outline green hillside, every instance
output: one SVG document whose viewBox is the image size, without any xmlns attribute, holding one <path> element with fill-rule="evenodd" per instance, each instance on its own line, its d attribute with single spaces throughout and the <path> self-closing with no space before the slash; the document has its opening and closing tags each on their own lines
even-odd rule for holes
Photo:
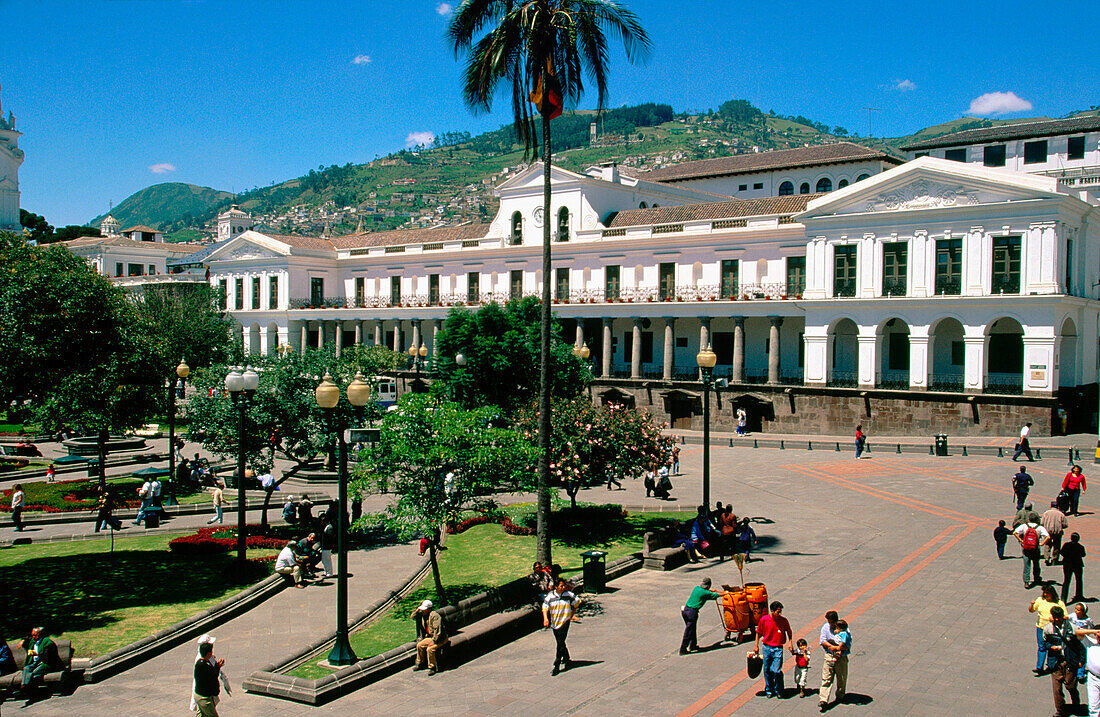
<svg viewBox="0 0 1100 717">
<path fill-rule="evenodd" d="M 232 198 L 232 193 L 185 183 L 171 182 L 150 186 L 130 196 L 111 210 L 111 214 L 119 221 L 123 229 L 138 224 L 144 224 L 167 232 L 196 224 L 200 226 L 203 219 L 209 217 L 215 207 Z M 100 215 L 87 223 L 96 227 L 106 215 Z"/>
</svg>

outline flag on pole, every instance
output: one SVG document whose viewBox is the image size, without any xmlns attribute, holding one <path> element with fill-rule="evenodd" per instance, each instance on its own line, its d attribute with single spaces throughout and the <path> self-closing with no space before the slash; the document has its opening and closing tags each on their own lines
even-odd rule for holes
<svg viewBox="0 0 1100 717">
<path fill-rule="evenodd" d="M 538 76 L 534 90 L 529 94 L 529 100 L 536 105 L 540 114 L 547 115 L 551 120 L 561 115 L 563 111 L 563 102 L 560 84 L 555 75 L 549 58 L 546 64 L 546 70 Z"/>
</svg>

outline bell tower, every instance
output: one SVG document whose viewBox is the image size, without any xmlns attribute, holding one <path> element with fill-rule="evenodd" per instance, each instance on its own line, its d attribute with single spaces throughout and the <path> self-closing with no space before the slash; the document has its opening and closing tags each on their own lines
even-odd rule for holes
<svg viewBox="0 0 1100 717">
<path fill-rule="evenodd" d="M 24 159 L 23 151 L 18 148 L 18 138 L 22 134 L 15 129 L 15 116 L 9 111 L 5 119 L 2 112 L 2 104 L 0 104 L 0 230 L 19 231 L 21 227 L 20 222 L 20 195 L 18 179 L 18 170 Z"/>
</svg>

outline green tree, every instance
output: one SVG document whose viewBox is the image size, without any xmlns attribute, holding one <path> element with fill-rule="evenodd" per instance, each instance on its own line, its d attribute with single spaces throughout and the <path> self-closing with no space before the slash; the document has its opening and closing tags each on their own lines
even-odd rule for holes
<svg viewBox="0 0 1100 717">
<path fill-rule="evenodd" d="M 552 484 L 564 488 L 575 509 L 577 495 L 582 486 L 598 484 L 613 476 L 619 479 L 636 478 L 646 471 L 669 462 L 672 449 L 672 438 L 662 435 L 661 427 L 648 412 L 626 408 L 620 405 L 596 406 L 583 396 L 571 400 L 554 402 L 552 415 L 551 464 Z M 529 439 L 533 439 L 537 429 L 537 417 L 532 407 L 520 413 L 517 425 Z"/>
<path fill-rule="evenodd" d="M 406 539 L 440 531 L 462 511 L 487 507 L 492 493 L 502 490 L 525 491 L 535 487 L 530 467 L 535 463 L 537 451 L 517 430 L 493 427 L 494 408 L 486 407 L 468 411 L 454 403 L 421 394 L 407 394 L 398 402 L 396 410 L 387 412 L 382 419 L 379 443 L 363 453 L 355 474 L 354 489 L 366 494 L 394 493 L 394 499 L 382 513 L 362 518 L 359 525 L 381 522 Z M 430 558 L 437 595 L 445 595 L 434 544 L 430 544 Z"/>
<path fill-rule="evenodd" d="M 135 310 L 150 336 L 150 343 L 162 376 L 169 377 L 182 357 L 193 370 L 228 361 L 234 344 L 231 320 L 218 308 L 213 288 L 207 283 L 188 283 L 179 285 L 156 285 L 147 287 L 140 293 L 133 295 Z"/>
<path fill-rule="evenodd" d="M 79 225 L 67 225 L 67 226 L 56 229 L 48 241 L 53 242 L 67 241 L 84 237 L 101 237 L 101 232 L 99 228 Z"/>
<path fill-rule="evenodd" d="M 464 74 L 463 98 L 474 111 L 489 111 L 501 81 L 510 86 L 516 134 L 530 157 L 543 157 L 543 216 L 551 218 L 551 118 L 560 113 L 562 104 L 576 105 L 584 91 L 585 74 L 596 83 L 598 112 L 606 102 L 609 61 L 608 33 L 620 39 L 630 62 L 648 57 L 651 41 L 634 13 L 611 0 L 464 0 L 454 13 L 447 33 L 457 56 L 468 52 Z M 550 429 L 551 311 L 551 221 L 543 221 L 543 242 L 540 395 L 538 525 L 538 559 L 546 564 L 551 561 L 549 466 Z M 536 118 L 526 102 L 536 91 L 541 98 L 541 149 L 536 136 Z"/>
<path fill-rule="evenodd" d="M 763 113 L 748 101 L 741 99 L 731 99 L 721 104 L 718 109 L 718 113 L 725 118 L 735 123 L 745 124 L 761 122 L 764 118 Z"/>
<path fill-rule="evenodd" d="M 359 416 L 347 402 L 341 401 L 333 411 L 317 407 L 314 391 L 327 370 L 340 386 L 346 386 L 358 371 L 368 377 L 394 369 L 400 356 L 386 348 L 354 346 L 344 350 L 339 360 L 329 351 L 308 350 L 305 354 L 291 353 L 279 356 L 249 358 L 260 377 L 258 389 L 247 404 L 243 448 L 246 465 L 258 473 L 272 470 L 276 456 L 291 461 L 295 464 L 266 494 L 261 521 L 264 527 L 272 490 L 280 483 L 295 474 L 318 456 L 331 453 L 335 446 L 333 427 L 334 411 L 341 411 L 348 425 L 377 419 L 382 412 L 376 403 L 369 404 Z M 216 364 L 192 374 L 192 383 L 196 390 L 190 402 L 190 434 L 214 455 L 238 455 L 239 411 L 222 388 L 229 366 Z"/>
<path fill-rule="evenodd" d="M 49 241 L 53 234 L 54 230 L 53 226 L 48 223 L 43 216 L 28 211 L 24 209 L 20 209 L 20 223 L 26 231 L 29 240 L 40 243 L 45 243 Z"/>
<path fill-rule="evenodd" d="M 534 296 L 508 302 L 503 308 L 494 302 L 473 311 L 466 308 L 455 308 L 451 310 L 437 338 L 435 391 L 456 401 L 466 408 L 488 405 L 497 406 L 508 416 L 535 401 L 539 391 L 540 327 L 539 302 Z M 591 379 L 590 370 L 573 355 L 571 346 L 560 340 L 556 329 L 553 333 L 550 358 L 550 395 L 556 398 L 567 398 L 579 394 Z M 454 359 L 460 353 L 466 358 L 465 365 L 458 365 Z"/>
</svg>

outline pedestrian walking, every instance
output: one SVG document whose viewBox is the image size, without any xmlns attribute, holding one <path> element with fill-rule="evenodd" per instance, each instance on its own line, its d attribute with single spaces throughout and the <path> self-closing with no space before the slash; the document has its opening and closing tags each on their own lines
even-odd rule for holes
<svg viewBox="0 0 1100 717">
<path fill-rule="evenodd" d="M 95 524 L 95 532 L 99 533 L 101 529 L 110 526 L 115 530 L 122 530 L 122 524 L 120 520 L 112 515 L 114 504 L 114 498 L 105 486 L 99 489 L 96 508 L 97 514 Z"/>
<path fill-rule="evenodd" d="M 231 694 L 228 680 L 222 669 L 225 661 L 215 657 L 213 650 L 216 639 L 209 635 L 203 635 L 198 640 L 198 650 L 194 664 L 191 707 L 191 712 L 197 712 L 200 717 L 218 717 L 217 707 L 221 689 L 224 685 L 227 696 Z"/>
<path fill-rule="evenodd" d="M 1067 491 L 1069 495 L 1069 512 L 1076 517 L 1078 514 L 1080 495 L 1087 489 L 1085 477 L 1082 472 L 1081 466 L 1075 464 L 1070 471 L 1065 477 L 1062 486 L 1063 490 Z"/>
<path fill-rule="evenodd" d="M 1034 521 L 1030 521 L 1021 525 L 1014 530 L 1014 534 L 1021 545 L 1023 557 L 1023 580 L 1025 589 L 1029 588 L 1042 582 L 1040 565 L 1041 557 L 1041 548 L 1050 540 L 1049 535 L 1042 525 Z M 1028 581 L 1029 569 L 1032 574 L 1032 582 Z"/>
<path fill-rule="evenodd" d="M 1013 531 L 1021 525 L 1028 522 L 1041 523 L 1041 517 L 1033 508 L 1032 502 L 1028 502 L 1015 514 L 1012 525 Z"/>
<path fill-rule="evenodd" d="M 333 520 L 326 521 L 320 535 L 321 544 L 320 555 L 321 562 L 324 572 L 323 578 L 330 578 L 334 576 L 332 561 L 332 551 L 336 544 L 336 532 Z M 334 517 L 338 521 L 338 515 Z"/>
<path fill-rule="evenodd" d="M 1086 554 L 1085 548 L 1080 544 L 1080 535 L 1075 532 L 1070 535 L 1070 541 L 1062 546 L 1061 554 L 1063 573 L 1063 580 L 1061 594 L 1063 602 L 1067 599 L 1071 579 L 1076 577 L 1076 590 L 1071 602 L 1080 602 L 1084 600 L 1082 581 L 1083 565 L 1083 559 Z"/>
<path fill-rule="evenodd" d="M 1059 599 L 1052 585 L 1043 585 L 1040 596 L 1029 603 L 1029 612 L 1036 613 L 1036 629 L 1037 653 L 1036 668 L 1032 671 L 1037 675 L 1042 675 L 1051 663 L 1048 651 L 1048 644 L 1045 639 L 1043 630 L 1051 620 L 1051 612 L 1053 608 L 1058 607 L 1065 613 L 1066 607 L 1064 602 Z"/>
<path fill-rule="evenodd" d="M 1004 551 L 1008 536 L 1013 532 L 1007 528 L 1005 520 L 999 520 L 998 526 L 994 528 L 993 535 L 995 542 L 999 560 L 1004 560 Z"/>
<path fill-rule="evenodd" d="M 1027 422 L 1021 429 L 1018 443 L 1016 445 L 1016 449 L 1012 460 L 1016 462 L 1021 455 L 1026 455 L 1029 462 L 1035 462 L 1030 449 L 1029 438 L 1032 422 Z"/>
<path fill-rule="evenodd" d="M 682 607 L 682 616 L 685 623 L 685 628 L 679 652 L 680 655 L 686 655 L 690 652 L 698 651 L 697 636 L 697 626 L 700 609 L 710 600 L 716 600 L 720 597 L 728 594 L 727 590 L 715 591 L 710 590 L 712 583 L 711 578 L 705 576 L 699 585 L 693 588 L 686 603 Z"/>
<path fill-rule="evenodd" d="M 820 631 L 819 643 L 823 651 L 821 682 L 819 693 L 819 710 L 824 713 L 828 708 L 829 697 L 835 680 L 835 698 L 837 703 L 843 701 L 846 691 L 848 672 L 848 661 L 849 653 L 846 649 L 846 645 L 836 639 L 836 635 L 840 630 L 840 623 L 837 611 L 831 610 L 825 613 L 825 622 Z"/>
<path fill-rule="evenodd" d="M 865 449 L 866 441 L 866 435 L 862 429 L 862 423 L 856 426 L 855 435 L 856 460 L 860 458 Z"/>
<path fill-rule="evenodd" d="M 676 475 L 680 475 L 680 450 L 679 446 L 673 446 L 672 453 L 672 473 Z"/>
<path fill-rule="evenodd" d="M 1044 545 L 1044 554 L 1046 565 L 1050 566 L 1058 561 L 1064 531 L 1068 526 L 1068 520 L 1063 512 L 1059 508 L 1056 502 L 1052 501 L 1049 509 L 1042 515 L 1040 523 L 1050 536 L 1050 540 Z"/>
<path fill-rule="evenodd" d="M 51 464 L 47 468 L 46 473 L 46 477 L 47 483 L 54 483 L 56 479 L 55 465 Z"/>
<path fill-rule="evenodd" d="M 744 407 L 739 407 L 736 412 L 737 427 L 736 431 L 738 436 L 742 437 L 746 435 L 747 419 L 747 413 Z"/>
<path fill-rule="evenodd" d="M 762 657 L 766 697 L 781 697 L 783 688 L 783 679 L 782 668 L 784 643 L 788 645 L 790 652 L 794 655 L 793 635 L 789 622 L 782 616 L 783 604 L 774 600 L 769 607 L 771 612 L 761 617 L 757 625 L 757 631 L 754 653 Z M 763 643 L 763 651 L 761 654 L 761 643 Z"/>
<path fill-rule="evenodd" d="M 22 532 L 24 525 L 22 521 L 22 515 L 25 503 L 25 494 L 21 484 L 14 484 L 11 502 L 12 518 L 16 532 Z"/>
<path fill-rule="evenodd" d="M 1088 711 L 1089 717 L 1100 717 L 1100 643 L 1092 643 L 1086 649 L 1086 656 L 1085 669 L 1087 677 L 1086 691 L 1088 702 Z"/>
<path fill-rule="evenodd" d="M 220 524 L 223 523 L 223 509 L 225 501 L 223 491 L 223 487 L 221 483 L 216 483 L 212 495 L 212 503 L 215 514 L 207 523 L 211 524 L 216 522 Z"/>
<path fill-rule="evenodd" d="M 806 693 L 807 677 L 810 665 L 810 655 L 807 641 L 801 638 L 796 642 L 795 657 L 796 663 L 794 673 L 795 681 L 795 685 L 799 690 L 799 694 L 800 698 L 804 698 Z"/>
<path fill-rule="evenodd" d="M 1034 483 L 1033 479 L 1027 472 L 1026 467 L 1021 466 L 1019 470 L 1012 478 L 1012 486 L 1016 501 L 1016 510 L 1018 511 L 1022 509 L 1029 493 L 1031 487 Z"/>
<path fill-rule="evenodd" d="M 617 486 L 616 490 L 622 490 L 623 488 L 622 484 L 618 479 L 615 471 L 612 467 L 606 474 L 607 478 L 607 490 L 612 490 L 612 484 L 615 484 Z"/>
<path fill-rule="evenodd" d="M 556 646 L 555 660 L 551 675 L 556 677 L 562 669 L 568 670 L 571 666 L 571 660 L 566 644 L 569 627 L 580 601 L 578 597 L 568 590 L 565 580 L 559 578 L 556 582 L 554 589 L 547 595 L 542 607 L 544 627 L 549 627 L 553 634 Z"/>
<path fill-rule="evenodd" d="M 1064 717 L 1070 714 L 1066 709 L 1063 687 L 1069 694 L 1071 702 L 1075 707 L 1081 702 L 1077 685 L 1079 664 L 1083 661 L 1082 648 L 1071 623 L 1065 619 L 1065 609 L 1056 605 L 1051 610 L 1051 621 L 1043 628 L 1043 638 L 1046 642 L 1048 651 L 1048 671 L 1050 671 L 1055 709 L 1055 717 Z"/>
</svg>

